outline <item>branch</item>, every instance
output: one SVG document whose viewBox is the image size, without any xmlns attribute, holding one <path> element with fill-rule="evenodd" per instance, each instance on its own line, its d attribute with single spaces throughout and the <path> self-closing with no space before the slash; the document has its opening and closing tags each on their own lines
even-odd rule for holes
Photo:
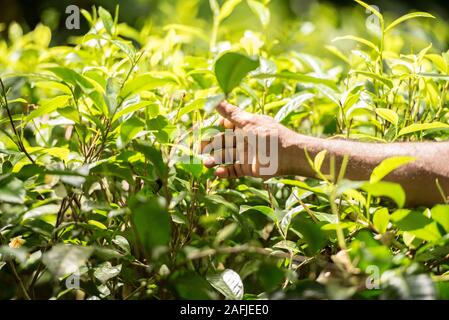
<svg viewBox="0 0 449 320">
<path fill-rule="evenodd" d="M 11 125 L 15 135 L 17 137 L 17 141 L 16 143 L 20 151 L 24 153 L 29 160 L 35 165 L 35 161 L 30 155 L 23 144 L 21 137 L 18 133 L 17 129 L 16 129 L 9 107 L 6 92 L 4 84 L 1 78 L 0 79 L 0 83 L 2 91 L 2 95 L 4 100 L 4 106 L 7 111 L 7 114 Z"/>
<path fill-rule="evenodd" d="M 301 263 L 307 260 L 307 258 L 303 256 L 297 255 L 291 255 L 287 253 L 281 252 L 275 252 L 268 249 L 256 247 L 245 245 L 238 245 L 240 246 L 218 248 L 216 249 L 207 249 L 198 253 L 191 254 L 187 258 L 190 260 L 194 260 L 204 258 L 212 255 L 221 254 L 234 254 L 243 252 L 250 253 L 254 253 L 267 256 L 270 256 L 282 259 L 291 259 L 297 263 Z"/>
</svg>

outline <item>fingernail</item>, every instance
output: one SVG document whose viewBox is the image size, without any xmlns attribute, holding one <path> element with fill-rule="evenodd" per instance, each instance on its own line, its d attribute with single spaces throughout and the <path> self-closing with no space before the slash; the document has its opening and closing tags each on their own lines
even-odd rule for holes
<svg viewBox="0 0 449 320">
<path fill-rule="evenodd" d="M 206 166 L 213 166 L 214 164 L 214 158 L 210 157 L 207 157 L 203 159 L 203 164 Z"/>
</svg>

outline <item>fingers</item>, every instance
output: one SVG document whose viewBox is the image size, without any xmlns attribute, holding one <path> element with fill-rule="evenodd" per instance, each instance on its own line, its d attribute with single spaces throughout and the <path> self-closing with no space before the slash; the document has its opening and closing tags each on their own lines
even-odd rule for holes
<svg viewBox="0 0 449 320">
<path fill-rule="evenodd" d="M 237 139 L 235 134 L 231 133 L 220 133 L 213 138 L 209 140 L 205 140 L 201 141 L 200 147 L 201 153 L 206 154 L 210 154 L 218 151 L 224 149 L 233 148 L 235 147 L 237 143 Z"/>
<path fill-rule="evenodd" d="M 229 149 L 224 149 L 217 152 L 212 156 L 205 157 L 203 160 L 203 164 L 208 168 L 211 168 L 220 165 L 216 170 L 215 175 L 221 178 L 236 178 L 245 176 L 250 175 L 251 171 L 247 169 L 250 168 L 250 165 L 243 165 L 239 162 L 236 148 L 231 148 Z"/>
<path fill-rule="evenodd" d="M 229 176 L 229 172 L 227 167 L 218 167 L 215 172 L 215 175 L 220 178 L 228 178 Z"/>
<path fill-rule="evenodd" d="M 210 156 L 203 158 L 203 162 L 204 166 L 208 167 L 206 168 L 211 168 L 215 166 L 216 165 L 214 157 Z"/>
<path fill-rule="evenodd" d="M 231 164 L 235 163 L 238 159 L 237 150 L 234 148 L 227 148 L 229 149 L 225 149 L 219 150 L 213 153 L 213 155 L 207 156 L 203 159 L 203 163 L 206 167 L 210 168 L 217 165 L 226 164 Z"/>
<path fill-rule="evenodd" d="M 218 125 L 224 127 L 226 129 L 230 129 L 234 130 L 235 129 L 235 125 L 229 120 L 222 117 L 222 119 L 221 117 L 218 123 Z"/>
<path fill-rule="evenodd" d="M 230 166 L 223 167 L 225 166 L 219 167 L 217 168 L 215 172 L 215 175 L 220 178 L 237 178 L 241 176 L 238 176 L 235 170 L 235 165 L 230 165 Z"/>
<path fill-rule="evenodd" d="M 244 126 L 246 123 L 250 118 L 250 114 L 239 108 L 231 104 L 226 101 L 222 101 L 216 108 L 218 112 L 222 117 L 226 119 L 234 125 L 237 126 Z"/>
</svg>

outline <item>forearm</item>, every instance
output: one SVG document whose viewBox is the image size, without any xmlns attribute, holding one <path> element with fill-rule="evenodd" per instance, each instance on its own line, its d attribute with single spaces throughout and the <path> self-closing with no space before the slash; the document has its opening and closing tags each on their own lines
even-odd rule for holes
<svg viewBox="0 0 449 320">
<path fill-rule="evenodd" d="M 330 158 L 335 158 L 335 171 L 338 172 L 345 155 L 349 157 L 345 178 L 353 180 L 368 180 L 373 169 L 383 160 L 394 156 L 410 156 L 416 158 L 415 161 L 396 170 L 387 176 L 385 180 L 400 183 L 407 194 L 407 205 L 430 205 L 444 201 L 436 185 L 437 178 L 445 193 L 449 195 L 449 143 L 430 142 L 424 143 L 392 143 L 388 144 L 374 143 L 365 143 L 346 140 L 327 140 L 299 135 L 295 135 L 292 139 L 288 148 L 286 163 L 286 174 L 293 174 L 311 177 L 316 175 L 306 158 L 306 151 L 312 159 L 322 150 L 328 150 L 322 169 L 323 174 L 330 174 Z"/>
</svg>

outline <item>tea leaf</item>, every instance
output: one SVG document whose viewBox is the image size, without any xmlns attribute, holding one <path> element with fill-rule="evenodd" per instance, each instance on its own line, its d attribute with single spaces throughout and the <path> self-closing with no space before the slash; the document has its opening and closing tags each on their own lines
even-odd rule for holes
<svg viewBox="0 0 449 320">
<path fill-rule="evenodd" d="M 366 184 L 362 186 L 362 190 L 367 192 L 374 196 L 379 197 L 387 197 L 393 200 L 397 204 L 399 208 L 403 207 L 405 203 L 406 197 L 405 193 L 401 185 L 390 182 L 380 181 L 375 183 Z"/>
<path fill-rule="evenodd" d="M 389 213 L 387 208 L 382 208 L 378 210 L 374 214 L 373 218 L 373 222 L 374 226 L 379 233 L 385 233 L 387 230 L 388 225 L 390 217 Z"/>
<path fill-rule="evenodd" d="M 416 123 L 408 126 L 404 128 L 399 131 L 398 136 L 401 136 L 406 135 L 412 133 L 423 131 L 436 129 L 441 130 L 449 129 L 449 125 L 444 123 L 438 122 L 435 122 L 431 123 L 422 123 L 424 124 Z"/>
<path fill-rule="evenodd" d="M 405 15 L 399 18 L 394 21 L 389 25 L 385 28 L 385 33 L 387 33 L 398 25 L 408 20 L 420 17 L 425 18 L 431 18 L 435 19 L 436 18 L 432 15 L 428 13 L 424 12 L 414 12 Z"/>
<path fill-rule="evenodd" d="M 306 102 L 314 97 L 314 95 L 310 93 L 302 93 L 294 97 L 284 106 L 278 111 L 274 118 L 278 121 L 281 122 L 288 116 L 299 108 Z"/>
<path fill-rule="evenodd" d="M 168 246 L 170 239 L 170 218 L 165 203 L 165 199 L 161 197 L 146 197 L 138 196 L 133 198 L 130 206 L 132 214 L 133 223 L 141 241 L 145 249 L 149 252 L 161 246 Z"/>
<path fill-rule="evenodd" d="M 396 112 L 390 109 L 382 108 L 376 108 L 376 113 L 383 119 L 391 123 L 396 126 L 398 125 L 399 121 L 399 117 Z"/>
<path fill-rule="evenodd" d="M 241 300 L 243 297 L 244 289 L 243 284 L 241 280 L 239 275 L 234 271 L 230 269 L 225 269 L 221 274 L 209 276 L 208 280 L 213 287 L 218 291 L 224 295 L 226 299 L 231 300 Z"/>
<path fill-rule="evenodd" d="M 390 173 L 398 168 L 416 160 L 415 158 L 411 157 L 392 157 L 382 161 L 373 171 L 370 177 L 370 183 L 375 183 L 380 181 L 386 176 Z"/>
<path fill-rule="evenodd" d="M 235 87 L 239 85 L 243 78 L 250 72 L 254 70 L 259 67 L 259 60 L 247 56 L 239 53 L 233 52 L 227 52 L 220 56 L 217 60 L 215 64 L 215 74 L 218 82 L 221 88 L 226 95 L 230 93 Z"/>
</svg>

